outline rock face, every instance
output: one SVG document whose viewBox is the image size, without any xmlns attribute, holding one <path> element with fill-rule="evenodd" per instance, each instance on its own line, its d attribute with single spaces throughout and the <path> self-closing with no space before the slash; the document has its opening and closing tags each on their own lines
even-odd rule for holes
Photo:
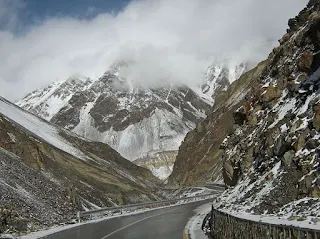
<svg viewBox="0 0 320 239">
<path fill-rule="evenodd" d="M 319 114 L 318 106 L 320 99 L 320 19 L 311 16 L 320 12 L 320 1 L 310 1 L 307 7 L 295 18 L 289 20 L 289 27 L 286 38 L 280 41 L 281 45 L 273 50 L 266 61 L 262 62 L 253 70 L 243 75 L 240 79 L 230 86 L 226 92 L 217 96 L 212 114 L 193 131 L 189 132 L 180 148 L 173 172 L 168 181 L 172 183 L 189 184 L 210 179 L 214 180 L 222 174 L 225 184 L 231 188 L 220 199 L 222 208 L 252 212 L 259 214 L 265 213 L 269 214 L 276 213 L 288 204 L 293 211 L 302 214 L 299 207 L 291 207 L 296 200 L 307 200 L 312 197 L 317 199 L 312 201 L 316 207 L 320 205 L 319 192 L 320 165 L 319 156 L 320 149 Z"/>
<path fill-rule="evenodd" d="M 106 144 L 85 140 L 70 132 L 46 122 L 26 112 L 0 97 L 0 196 L 0 218 L 1 222 L 0 233 L 8 229 L 12 231 L 24 231 L 68 221 L 75 217 L 76 211 L 99 207 L 153 200 L 159 198 L 151 191 L 157 188 L 158 180 L 152 175 L 150 171 L 140 167 L 123 158 Z"/>
</svg>

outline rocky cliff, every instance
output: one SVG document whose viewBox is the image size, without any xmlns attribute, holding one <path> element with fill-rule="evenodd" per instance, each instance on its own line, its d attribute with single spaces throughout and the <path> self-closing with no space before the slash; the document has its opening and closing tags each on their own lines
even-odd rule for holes
<svg viewBox="0 0 320 239">
<path fill-rule="evenodd" d="M 106 144 L 86 140 L 72 133 L 38 118 L 28 113 L 0 97 L 0 204 L 0 233 L 6 230 L 17 231 L 24 231 L 68 221 L 75 217 L 77 211 L 106 206 L 153 200 L 159 198 L 151 192 L 157 187 L 158 180 L 147 170 L 138 166 L 123 158 Z"/>
<path fill-rule="evenodd" d="M 309 219 L 311 224 L 320 219 L 320 163 L 319 159 L 320 145 L 319 105 L 320 99 L 320 1 L 310 1 L 306 8 L 302 10 L 298 16 L 289 20 L 289 28 L 284 36 L 280 40 L 280 45 L 271 52 L 267 60 L 261 63 L 254 69 L 246 73 L 227 90 L 217 97 L 212 114 L 204 121 L 198 124 L 195 130 L 189 133 L 181 146 L 173 172 L 169 179 L 170 183 L 193 184 L 199 181 L 213 180 L 222 176 L 225 183 L 230 187 L 219 200 L 220 208 L 234 213 L 238 211 L 243 212 L 261 214 L 275 214 L 294 220 L 304 220 Z"/>
</svg>

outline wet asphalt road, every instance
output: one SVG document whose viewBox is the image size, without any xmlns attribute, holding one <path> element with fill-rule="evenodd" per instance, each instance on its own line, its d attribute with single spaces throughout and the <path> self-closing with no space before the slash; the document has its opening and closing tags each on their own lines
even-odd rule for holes
<svg viewBox="0 0 320 239">
<path fill-rule="evenodd" d="M 109 219 L 101 222 L 87 224 L 76 227 L 47 236 L 42 238 L 53 239 L 128 239 L 183 239 L 183 231 L 185 226 L 188 221 L 194 214 L 193 210 L 198 207 L 213 200 L 211 199 L 203 201 L 192 203 L 145 212 L 140 214 Z"/>
</svg>

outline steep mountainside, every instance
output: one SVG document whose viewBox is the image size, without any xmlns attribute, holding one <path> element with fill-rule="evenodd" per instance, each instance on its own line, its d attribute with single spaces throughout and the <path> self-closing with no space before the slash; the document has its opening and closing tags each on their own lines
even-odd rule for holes
<svg viewBox="0 0 320 239">
<path fill-rule="evenodd" d="M 134 86 L 127 80 L 120 77 L 121 70 L 126 68 L 129 64 L 122 62 L 113 66 L 99 80 L 92 80 L 88 78 L 71 78 L 65 81 L 53 83 L 43 89 L 33 92 L 17 103 L 21 107 L 43 118 L 72 131 L 81 136 L 92 140 L 106 143 L 116 150 L 123 156 L 131 161 L 136 160 L 143 166 L 149 168 L 156 175 L 163 179 L 167 177 L 171 172 L 176 152 L 187 132 L 195 128 L 196 123 L 204 119 L 211 106 L 216 93 L 223 90 L 245 70 L 244 64 L 228 69 L 224 64 L 213 64 L 208 70 L 205 76 L 205 85 L 200 89 L 192 90 L 186 86 L 171 86 L 159 88 L 146 88 Z M 157 161 L 163 157 L 171 159 L 165 161 L 165 165 Z"/>
<path fill-rule="evenodd" d="M 0 97 L 0 196 L 0 233 L 7 229 L 22 231 L 69 220 L 75 216 L 76 211 L 91 208 L 157 199 L 152 192 L 157 186 L 158 180 L 147 170 L 138 166 L 123 158 L 106 144 L 86 140 L 66 130 L 42 120 L 31 114 L 26 112 Z"/>
<path fill-rule="evenodd" d="M 212 109 L 212 113 L 203 121 L 197 124 L 196 129 L 188 133 L 185 138 L 180 147 L 172 173 L 169 178 L 169 183 L 192 185 L 197 182 L 202 182 L 210 180 L 222 179 L 221 170 L 222 166 L 222 162 L 220 145 L 226 136 L 232 131 L 234 122 L 232 114 L 232 111 L 238 108 L 241 104 L 252 83 L 253 79 L 259 75 L 263 69 L 265 63 L 261 63 L 255 68 L 242 75 L 240 79 L 234 82 L 224 91 L 217 92 L 215 99 L 215 103 Z"/>
<path fill-rule="evenodd" d="M 23 108 L 43 118 L 61 126 L 89 139 L 106 143 L 126 158 L 132 161 L 156 152 L 177 150 L 186 133 L 194 127 L 195 123 L 204 118 L 210 107 L 200 96 L 187 87 L 157 88 L 152 89 L 140 87 L 133 87 L 130 82 L 118 76 L 120 69 L 126 66 L 124 62 L 114 66 L 99 79 L 94 81 L 72 78 L 64 82 L 55 83 L 39 91 L 33 92 L 16 104 Z"/>
<path fill-rule="evenodd" d="M 254 69 L 244 75 L 224 93 L 218 96 L 213 113 L 193 131 L 188 134 L 180 149 L 170 182 L 189 184 L 202 180 L 215 179 L 222 174 L 225 183 L 232 187 L 219 198 L 220 208 L 235 213 L 274 214 L 290 220 L 308 220 L 312 225 L 320 221 L 320 112 L 320 0 L 311 0 L 306 8 L 296 17 L 289 20 L 289 29 L 280 41 L 280 46 L 274 49 L 266 61 L 261 63 Z"/>
</svg>

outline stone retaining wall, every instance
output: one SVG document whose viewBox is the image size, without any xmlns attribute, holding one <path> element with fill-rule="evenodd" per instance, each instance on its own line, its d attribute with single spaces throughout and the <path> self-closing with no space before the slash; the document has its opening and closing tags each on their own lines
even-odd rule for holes
<svg viewBox="0 0 320 239">
<path fill-rule="evenodd" d="M 211 237 L 214 239 L 320 239 L 320 230 L 315 230 L 303 228 L 299 228 L 291 226 L 270 224 L 252 221 L 250 220 L 238 218 L 222 212 L 213 209 L 211 213 L 212 217 L 210 221 L 211 229 Z"/>
</svg>

